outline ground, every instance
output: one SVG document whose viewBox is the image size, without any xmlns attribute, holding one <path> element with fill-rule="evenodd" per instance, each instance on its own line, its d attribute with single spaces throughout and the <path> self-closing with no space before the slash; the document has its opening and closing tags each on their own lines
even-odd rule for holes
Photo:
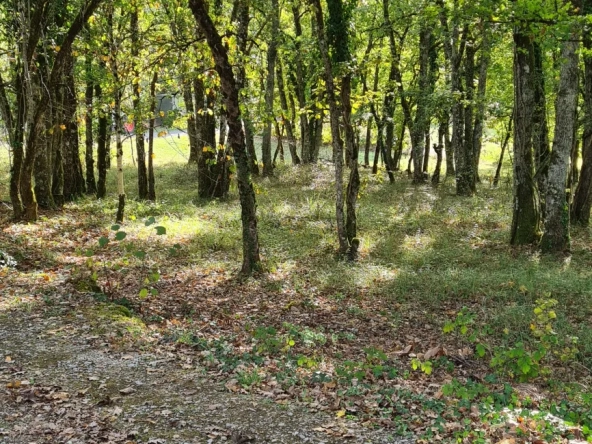
<svg viewBox="0 0 592 444">
<path fill-rule="evenodd" d="M 83 443 L 113 435 L 112 441 L 147 442 L 151 437 L 179 443 L 229 440 L 238 429 L 259 442 L 294 442 L 344 442 L 348 434 L 353 442 L 397 442 L 402 438 L 422 443 L 574 443 L 592 439 L 592 307 L 591 230 L 574 226 L 571 253 L 560 257 L 541 256 L 535 247 L 512 248 L 508 243 L 511 214 L 511 182 L 505 173 L 499 187 L 492 187 L 489 172 L 494 156 L 486 148 L 478 194 L 472 198 L 458 198 L 451 180 L 436 187 L 411 185 L 404 172 L 396 173 L 396 184 L 385 183 L 383 169 L 376 176 L 362 168 L 358 213 L 360 256 L 355 264 L 337 258 L 331 164 L 292 168 L 279 164 L 272 179 L 255 179 L 264 273 L 245 280 L 236 274 L 241 262 L 240 213 L 234 185 L 227 200 L 202 200 L 197 197 L 195 168 L 184 165 L 187 146 L 171 136 L 157 145 L 157 203 L 135 201 L 136 177 L 130 155 L 125 172 L 128 195 L 125 224 L 114 225 L 117 198 L 112 194 L 100 202 L 89 195 L 56 211 L 42 211 L 37 224 L 12 224 L 9 206 L 0 203 L 0 249 L 15 257 L 17 265 L 0 269 L 0 364 L 2 368 L 0 423 L 5 443 L 41 441 L 33 432 L 47 429 L 46 442 L 69 442 L 65 431 Z M 114 171 L 110 171 L 109 190 L 114 190 Z M 0 186 L 9 170 L 0 168 Z"/>
<path fill-rule="evenodd" d="M 179 353 L 174 346 L 156 346 L 147 351 L 110 346 L 109 335 L 96 335 L 85 313 L 83 301 L 61 300 L 50 310 L 15 310 L 0 316 L 0 380 L 3 388 L 0 394 L 0 443 L 12 444 L 29 443 L 86 443 L 101 442 L 124 443 L 191 443 L 244 442 L 237 439 L 239 435 L 264 443 L 335 443 L 347 438 L 349 442 L 404 443 L 385 431 L 371 430 L 324 413 L 311 413 L 298 406 L 274 403 L 261 396 L 238 394 L 210 379 L 191 353 Z M 118 327 L 103 320 L 102 325 L 106 331 L 116 331 Z"/>
</svg>

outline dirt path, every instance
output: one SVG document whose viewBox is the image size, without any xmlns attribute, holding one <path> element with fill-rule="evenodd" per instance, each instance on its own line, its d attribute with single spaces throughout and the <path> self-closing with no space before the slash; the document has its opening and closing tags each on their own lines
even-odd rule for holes
<svg viewBox="0 0 592 444">
<path fill-rule="evenodd" d="M 107 334 L 97 334 L 86 315 L 63 303 L 52 310 L 22 309 L 0 312 L 0 444 L 61 443 L 77 444 L 88 443 L 208 443 L 231 442 L 284 443 L 409 443 L 380 430 L 369 430 L 355 423 L 323 413 L 310 413 L 293 404 L 278 404 L 262 397 L 232 393 L 221 384 L 210 380 L 204 370 L 190 356 L 150 347 L 142 351 L 113 347 L 109 340 L 111 332 L 118 330 L 115 325 L 103 325 Z"/>
</svg>

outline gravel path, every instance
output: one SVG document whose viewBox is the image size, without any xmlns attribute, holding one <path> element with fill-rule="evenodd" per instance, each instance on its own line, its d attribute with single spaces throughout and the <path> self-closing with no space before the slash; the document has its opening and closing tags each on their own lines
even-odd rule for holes
<svg viewBox="0 0 592 444">
<path fill-rule="evenodd" d="M 280 443 L 384 443 L 407 444 L 413 441 L 399 439 L 382 430 L 372 430 L 325 413 L 310 413 L 291 403 L 282 405 L 264 397 L 232 393 L 219 383 L 208 380 L 208 376 L 190 356 L 147 347 L 145 351 L 122 351 L 104 339 L 110 335 L 97 335 L 82 314 L 77 314 L 74 307 L 63 306 L 55 310 L 53 316 L 33 310 L 0 312 L 0 444 L 63 443 L 73 444 L 92 443 L 141 443 L 164 444 L 233 442 Z"/>
</svg>

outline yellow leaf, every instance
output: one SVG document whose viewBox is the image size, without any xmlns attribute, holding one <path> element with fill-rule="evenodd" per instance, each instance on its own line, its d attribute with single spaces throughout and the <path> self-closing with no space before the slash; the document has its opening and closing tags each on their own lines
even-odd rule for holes
<svg viewBox="0 0 592 444">
<path fill-rule="evenodd" d="M 231 159 L 231 158 L 228 154 L 226 157 L 227 162 L 228 161 L 232 160 Z"/>
<path fill-rule="evenodd" d="M 160 111 L 160 113 L 159 113 L 161 117 L 164 117 L 165 115 L 164 111 Z"/>
<path fill-rule="evenodd" d="M 5 362 L 8 363 L 12 362 L 12 360 L 11 356 L 6 356 L 5 358 Z"/>
<path fill-rule="evenodd" d="M 202 152 L 204 152 L 204 153 L 209 151 L 209 147 L 205 146 L 202 148 Z"/>
<path fill-rule="evenodd" d="M 526 288 L 524 285 L 522 285 L 519 287 L 519 291 L 524 294 L 528 292 L 527 286 Z"/>
<path fill-rule="evenodd" d="M 151 155 L 152 160 L 153 159 L 155 159 L 155 155 L 153 152 Z"/>
<path fill-rule="evenodd" d="M 62 124 L 60 126 L 61 131 L 62 130 L 66 130 L 66 125 Z"/>
<path fill-rule="evenodd" d="M 59 52 L 61 48 L 60 46 L 56 45 L 54 48 L 56 52 Z"/>
<path fill-rule="evenodd" d="M 340 418 L 344 416 L 345 416 L 346 412 L 346 410 L 344 409 L 342 410 L 340 410 L 336 412 L 336 417 Z"/>
</svg>

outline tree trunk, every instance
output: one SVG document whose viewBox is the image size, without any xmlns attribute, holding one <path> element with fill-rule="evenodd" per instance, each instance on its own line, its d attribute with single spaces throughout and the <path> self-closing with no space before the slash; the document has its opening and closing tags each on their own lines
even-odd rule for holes
<svg viewBox="0 0 592 444">
<path fill-rule="evenodd" d="M 534 74 L 533 78 L 534 86 L 534 95 L 533 134 L 533 143 L 535 154 L 535 176 L 538 188 L 541 218 L 544 222 L 546 215 L 546 199 L 547 191 L 548 171 L 551 153 L 547 117 L 547 111 L 545 83 L 543 64 L 543 54 L 539 42 L 533 42 L 534 60 Z"/>
<path fill-rule="evenodd" d="M 348 245 L 344 214 L 343 165 L 343 143 L 340 132 L 340 117 L 341 111 L 336 99 L 336 90 L 333 77 L 333 68 L 329 53 L 329 49 L 325 34 L 322 6 L 319 0 L 312 0 L 314 10 L 317 35 L 317 39 L 323 63 L 327 98 L 329 105 L 333 153 L 335 168 L 335 185 L 336 199 L 335 203 L 337 231 L 339 246 L 339 254 L 345 254 L 348 250 Z"/>
<path fill-rule="evenodd" d="M 553 145 L 548 172 L 546 203 L 546 212 L 544 222 L 544 233 L 541 240 L 542 251 L 548 253 L 565 251 L 570 249 L 569 207 L 566 197 L 566 184 L 569 167 L 569 161 L 574 139 L 576 120 L 576 111 L 578 99 L 578 77 L 579 51 L 578 34 L 574 33 L 571 39 L 563 43 L 561 53 L 562 64 L 560 72 L 559 87 L 556 98 L 556 118 Z"/>
<path fill-rule="evenodd" d="M 135 77 L 133 88 L 134 127 L 135 131 L 138 178 L 138 196 L 140 200 L 144 200 L 148 198 L 148 182 L 146 161 L 144 130 L 144 121 L 141 103 L 140 82 L 139 54 L 140 50 L 140 37 L 138 17 L 138 7 L 135 6 L 131 14 L 131 53 L 133 61 L 133 69 Z"/>
<path fill-rule="evenodd" d="M 229 141 L 237 166 L 237 178 L 241 208 L 241 217 L 243 229 L 243 256 L 242 273 L 247 274 L 261 270 L 257 224 L 255 194 L 250 177 L 250 173 L 243 130 L 240 116 L 239 93 L 225 47 L 208 13 L 203 0 L 190 0 L 189 4 L 199 28 L 205 36 L 214 57 L 216 71 L 220 77 L 221 87 L 227 111 L 229 130 Z"/>
<path fill-rule="evenodd" d="M 192 82 L 186 78 L 182 78 L 182 85 L 183 96 L 187 119 L 187 131 L 190 148 L 190 153 L 188 163 L 192 164 L 198 162 L 200 151 L 199 135 L 198 130 L 197 119 L 196 117 L 199 110 L 194 106 L 192 86 Z"/>
<path fill-rule="evenodd" d="M 262 151 L 263 169 L 262 173 L 263 177 L 268 177 L 273 175 L 273 162 L 271 156 L 271 145 L 272 123 L 275 119 L 273 107 L 274 97 L 275 75 L 279 29 L 279 13 L 280 15 L 278 0 L 271 0 L 271 28 L 270 32 L 271 36 L 267 52 L 267 74 L 265 90 L 265 117 L 262 146 Z"/>
<path fill-rule="evenodd" d="M 311 140 L 309 137 L 310 132 L 308 118 L 305 111 L 307 107 L 305 88 L 305 77 L 306 79 L 305 68 L 302 60 L 301 45 L 301 41 L 303 33 L 301 23 L 299 6 L 295 3 L 292 7 L 292 13 L 294 21 L 295 37 L 295 59 L 296 75 L 294 85 L 299 106 L 301 145 L 301 161 L 305 164 L 311 162 L 312 156 Z"/>
<path fill-rule="evenodd" d="M 475 120 L 473 130 L 473 140 L 475 165 L 474 169 L 476 182 L 480 183 L 479 170 L 480 159 L 482 148 L 482 139 L 484 127 L 486 90 L 487 82 L 487 77 L 490 59 L 490 46 L 489 25 L 487 21 L 482 21 L 482 35 L 479 62 L 479 72 L 478 87 L 475 100 L 476 104 L 475 109 Z"/>
<path fill-rule="evenodd" d="M 457 156 L 457 185 L 456 190 L 458 196 L 472 196 L 476 191 L 476 186 L 475 161 L 474 156 L 475 152 L 473 144 L 473 110 L 474 88 L 474 74 L 475 42 L 468 38 L 464 68 L 465 80 L 465 105 L 463 114 L 464 118 L 464 139 L 462 147 Z"/>
<path fill-rule="evenodd" d="M 85 71 L 86 79 L 85 102 L 86 109 L 85 120 L 85 156 L 86 178 L 86 192 L 89 194 L 96 194 L 97 190 L 97 186 L 94 174 L 94 161 L 93 116 L 93 106 L 94 90 L 95 88 L 92 71 L 92 57 L 87 54 L 85 60 Z"/>
<path fill-rule="evenodd" d="M 535 88 L 533 76 L 534 70 L 534 50 L 529 36 L 523 25 L 519 25 L 514 31 L 514 152 L 514 163 L 513 217 L 512 221 L 510 243 L 514 245 L 529 244 L 538 241 L 540 219 L 539 206 L 534 178 L 533 137 L 533 113 L 535 105 Z"/>
<path fill-rule="evenodd" d="M 148 200 L 152 201 L 156 201 L 155 186 L 155 178 L 153 164 L 154 154 L 153 150 L 154 140 L 155 114 L 156 108 L 156 86 L 158 79 L 158 72 L 155 70 L 150 85 L 150 101 L 149 116 L 150 114 L 148 137 L 148 196 Z"/>
<path fill-rule="evenodd" d="M 582 166 L 578 183 L 576 188 L 571 211 L 571 219 L 572 223 L 577 223 L 588 226 L 590 218 L 590 212 L 592 204 L 592 55 L 590 55 L 592 50 L 592 39 L 589 33 L 585 33 L 584 38 L 584 46 L 587 51 L 583 54 L 584 66 L 584 77 L 583 81 L 584 99 L 584 124 L 582 142 Z"/>
<path fill-rule="evenodd" d="M 281 60 L 278 59 L 277 68 L 278 91 L 282 110 L 282 120 L 285 126 L 288 140 L 288 145 L 293 165 L 298 165 L 301 161 L 297 153 L 297 148 L 292 121 L 289 116 L 289 109 L 285 90 L 284 86 L 283 71 Z"/>
<path fill-rule="evenodd" d="M 505 151 L 512 133 L 512 128 L 514 117 L 514 113 L 512 113 L 509 120 L 508 124 L 508 128 L 505 136 L 502 143 L 501 148 L 500 156 L 498 162 L 495 174 L 493 180 L 493 186 L 498 187 L 499 182 Z"/>
<path fill-rule="evenodd" d="M 107 158 L 109 149 L 108 128 L 111 124 L 111 115 L 107 106 L 103 106 L 99 111 L 97 142 L 97 167 L 98 171 L 97 194 L 97 198 L 102 199 L 106 197 Z M 95 88 L 97 100 L 100 102 L 102 98 L 102 88 L 98 83 Z"/>
</svg>

